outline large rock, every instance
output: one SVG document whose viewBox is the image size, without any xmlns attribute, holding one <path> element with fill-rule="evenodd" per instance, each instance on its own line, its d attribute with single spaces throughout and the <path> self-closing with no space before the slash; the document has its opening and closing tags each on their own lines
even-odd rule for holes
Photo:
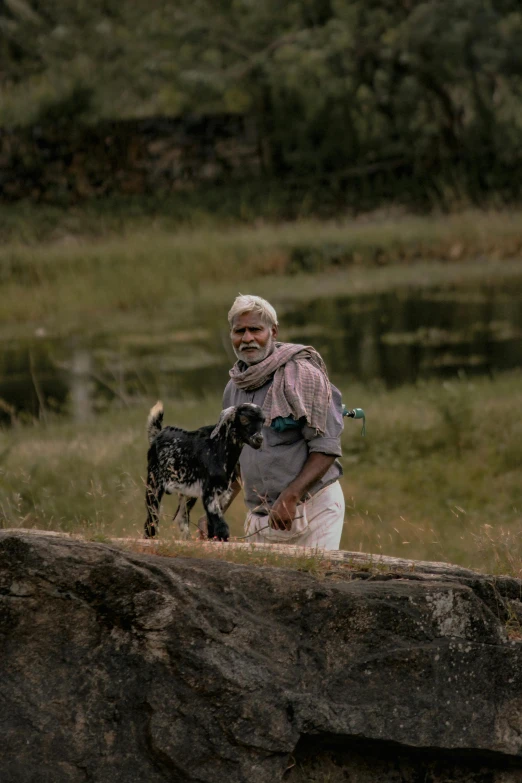
<svg viewBox="0 0 522 783">
<path fill-rule="evenodd" d="M 1 748 L 0 783 L 163 782 L 277 783 L 291 766 L 284 780 L 335 780 L 367 782 L 472 781 L 483 783 L 522 781 L 522 644 L 507 633 L 519 611 L 522 584 L 512 579 L 492 579 L 461 570 L 434 574 L 405 571 L 354 572 L 340 566 L 324 579 L 280 568 L 233 565 L 220 561 L 133 555 L 109 546 L 42 534 L 2 532 L 0 538 Z M 318 777 L 321 763 L 330 765 L 329 777 Z"/>
</svg>

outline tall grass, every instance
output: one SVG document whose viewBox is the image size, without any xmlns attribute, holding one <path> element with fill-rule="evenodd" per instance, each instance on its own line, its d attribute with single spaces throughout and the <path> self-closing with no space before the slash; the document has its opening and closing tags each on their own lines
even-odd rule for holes
<svg viewBox="0 0 522 783">
<path fill-rule="evenodd" d="M 394 284 L 422 285 L 462 279 L 463 275 L 484 278 L 518 273 L 522 256 L 522 221 L 520 213 L 490 213 L 468 212 L 459 215 L 422 217 L 404 216 L 369 221 L 348 219 L 321 223 L 309 220 L 283 224 L 222 227 L 173 228 L 140 221 L 137 227 L 130 217 L 117 231 L 108 230 L 97 236 L 66 232 L 47 243 L 34 243 L 30 234 L 25 242 L 22 234 L 0 247 L 0 329 L 6 335 L 42 328 L 61 333 L 77 329 L 127 329 L 140 318 L 185 323 L 188 316 L 210 303 L 228 301 L 239 290 L 254 289 L 278 299 L 322 293 L 360 292 Z"/>
<path fill-rule="evenodd" d="M 512 573 L 522 577 L 522 485 L 519 478 L 522 458 L 522 376 L 513 372 L 492 380 L 435 382 L 389 391 L 380 388 L 348 388 L 341 377 L 334 380 L 367 410 L 369 435 L 362 439 L 356 422 L 347 421 L 343 435 L 343 486 L 347 507 L 341 548 L 420 559 L 445 560 L 493 572 Z M 81 532 L 91 536 L 141 536 L 144 522 L 144 484 L 146 453 L 145 421 L 148 405 L 123 410 L 114 408 L 83 425 L 59 420 L 0 431 L 0 522 L 3 527 L 28 527 Z M 215 421 L 220 408 L 220 399 L 213 398 L 201 403 L 166 401 L 167 421 L 190 428 Z M 227 514 L 233 536 L 242 536 L 243 504 L 239 497 Z M 176 508 L 174 498 L 163 500 L 162 535 L 171 536 L 170 517 Z M 195 522 L 202 511 L 199 502 L 191 515 Z"/>
<path fill-rule="evenodd" d="M 223 309 L 238 291 L 266 294 L 281 310 L 288 299 L 377 291 L 400 285 L 423 285 L 520 276 L 522 251 L 521 213 L 467 211 L 458 215 L 420 217 L 397 214 L 322 222 L 302 220 L 291 223 L 218 225 L 210 219 L 177 220 L 164 215 L 89 212 L 31 211 L 4 211 L 0 234 L 8 239 L 0 249 L 0 334 L 5 337 L 44 331 L 61 334 L 116 331 L 122 336 L 143 329 L 160 336 L 173 327 L 214 327 L 216 307 Z M 369 413 L 369 436 L 361 440 L 355 424 L 348 421 L 344 435 L 344 476 L 342 481 L 347 503 L 343 548 L 429 559 L 445 559 L 488 569 L 517 571 L 521 548 L 518 530 L 522 500 L 518 477 L 522 451 L 520 376 L 510 375 L 490 381 L 419 385 L 391 392 L 378 388 L 348 389 L 342 379 L 333 379 Z M 143 428 L 149 400 L 143 407 L 113 408 L 84 425 L 52 419 L 0 432 L 0 520 L 3 525 L 86 531 L 94 535 L 142 535 L 146 443 Z M 192 428 L 216 420 L 221 401 L 214 397 L 204 404 L 165 400 L 169 421 Z M 242 504 L 238 500 L 228 515 L 235 535 L 242 534 Z M 174 510 L 166 499 L 164 521 Z"/>
</svg>

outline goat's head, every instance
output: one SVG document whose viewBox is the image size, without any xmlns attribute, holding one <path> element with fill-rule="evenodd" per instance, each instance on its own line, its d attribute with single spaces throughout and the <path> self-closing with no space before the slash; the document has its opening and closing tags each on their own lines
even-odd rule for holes
<svg viewBox="0 0 522 783">
<path fill-rule="evenodd" d="M 222 434 L 227 438 L 233 425 L 236 440 L 249 445 L 255 449 L 259 449 L 263 443 L 262 429 L 265 419 L 265 417 L 260 407 L 252 403 L 244 403 L 244 404 L 227 408 L 222 411 L 217 424 L 211 434 L 211 439 Z"/>
</svg>

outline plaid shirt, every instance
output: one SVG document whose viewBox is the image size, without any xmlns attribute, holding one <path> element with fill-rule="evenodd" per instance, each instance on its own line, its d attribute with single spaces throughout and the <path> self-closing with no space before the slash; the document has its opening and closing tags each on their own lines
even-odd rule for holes
<svg viewBox="0 0 522 783">
<path fill-rule="evenodd" d="M 253 391 L 264 386 L 271 380 L 262 408 L 269 423 L 280 417 L 292 417 L 296 420 L 305 419 L 307 424 L 319 434 L 325 434 L 328 409 L 332 398 L 332 392 L 325 365 L 320 355 L 313 347 L 295 344 L 276 342 L 274 351 L 262 361 L 250 366 L 241 361 L 237 362 L 230 371 L 230 376 L 235 385 L 243 391 Z"/>
<path fill-rule="evenodd" d="M 341 394 L 335 386 L 331 386 L 331 398 L 327 410 L 324 432 L 320 434 L 306 422 L 299 427 L 278 431 L 269 426 L 270 422 L 263 428 L 264 442 L 261 449 L 255 450 L 247 446 L 243 448 L 240 459 L 240 465 L 246 505 L 250 510 L 267 509 L 271 507 L 284 489 L 299 475 L 310 453 L 317 452 L 339 457 L 342 453 L 340 439 L 343 427 Z M 272 383 L 271 378 L 263 386 L 249 391 L 239 388 L 232 379 L 224 391 L 223 408 L 247 402 L 252 402 L 264 408 Z M 308 495 L 313 496 L 321 489 L 337 480 L 342 473 L 340 462 L 336 459 L 326 473 L 309 491 Z"/>
</svg>

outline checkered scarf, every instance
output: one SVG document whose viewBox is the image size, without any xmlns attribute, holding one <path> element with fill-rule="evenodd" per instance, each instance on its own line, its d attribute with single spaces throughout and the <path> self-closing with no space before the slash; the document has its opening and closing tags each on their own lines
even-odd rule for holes
<svg viewBox="0 0 522 783">
<path fill-rule="evenodd" d="M 325 365 L 319 353 L 310 346 L 287 343 L 276 342 L 274 351 L 261 362 L 249 366 L 240 360 L 233 366 L 229 373 L 236 386 L 245 391 L 251 391 L 261 387 L 273 376 L 273 382 L 268 391 L 263 406 L 263 412 L 270 422 L 279 417 L 292 417 L 297 420 L 304 417 L 308 425 L 321 435 L 325 433 L 327 415 L 332 393 Z"/>
</svg>

